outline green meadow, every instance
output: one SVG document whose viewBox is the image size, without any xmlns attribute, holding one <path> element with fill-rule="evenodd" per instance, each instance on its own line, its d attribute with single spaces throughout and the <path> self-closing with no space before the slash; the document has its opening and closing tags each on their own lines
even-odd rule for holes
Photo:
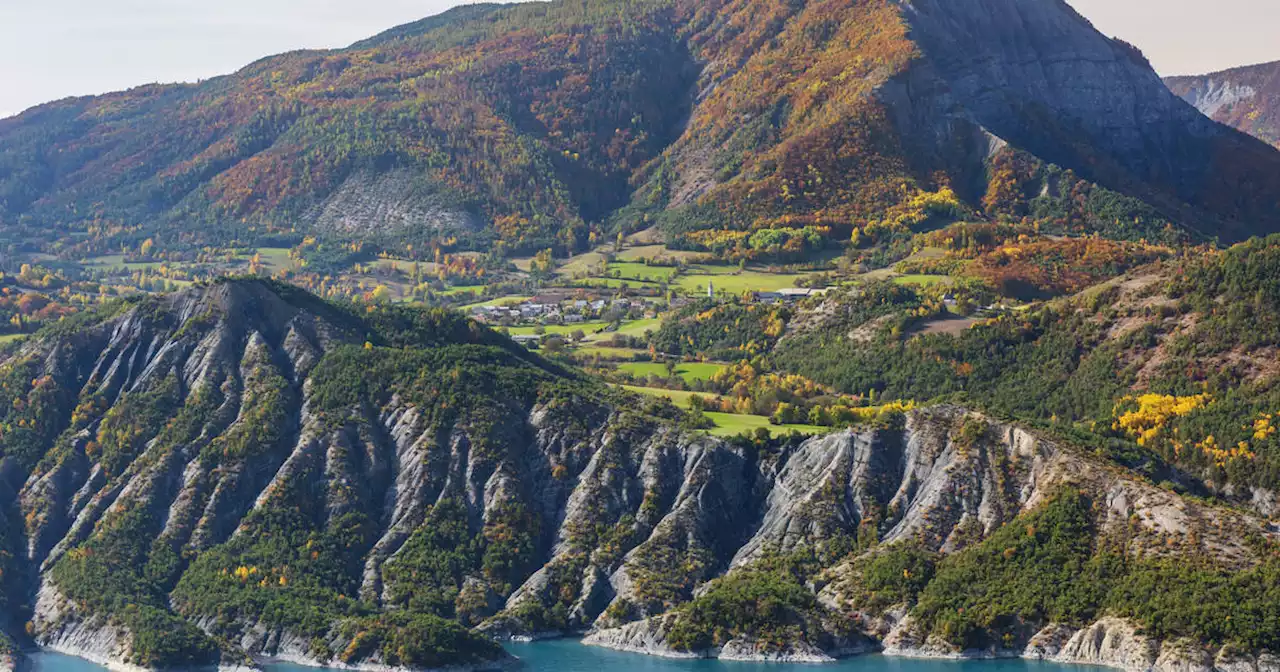
<svg viewBox="0 0 1280 672">
<path fill-rule="evenodd" d="M 680 363 L 675 368 L 675 373 L 688 382 L 699 380 L 707 380 L 724 369 L 727 365 L 711 363 Z M 617 366 L 618 370 L 638 379 L 643 379 L 653 376 L 664 378 L 668 375 L 665 364 L 658 362 L 634 362 Z"/>
</svg>

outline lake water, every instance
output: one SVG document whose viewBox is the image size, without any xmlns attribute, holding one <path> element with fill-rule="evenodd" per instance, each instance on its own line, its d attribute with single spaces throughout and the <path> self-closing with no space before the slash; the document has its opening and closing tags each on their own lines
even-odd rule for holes
<svg viewBox="0 0 1280 672">
<path fill-rule="evenodd" d="M 834 664 L 820 665 L 721 662 L 712 660 L 671 660 L 584 646 L 572 639 L 507 645 L 508 651 L 525 663 L 524 669 L 533 672 L 1101 672 L 1104 668 L 1015 660 L 981 661 L 945 661 L 898 658 L 875 655 L 858 656 Z M 30 656 L 32 672 L 104 672 L 104 668 L 80 659 L 53 653 L 38 653 Z M 273 665 L 266 668 L 266 672 L 318 672 L 314 669 L 289 665 Z"/>
</svg>

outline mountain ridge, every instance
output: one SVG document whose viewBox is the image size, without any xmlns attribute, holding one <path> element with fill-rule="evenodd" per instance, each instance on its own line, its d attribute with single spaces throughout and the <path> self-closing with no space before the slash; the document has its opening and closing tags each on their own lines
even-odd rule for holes
<svg viewBox="0 0 1280 672">
<path fill-rule="evenodd" d="M 1174 92 L 1215 120 L 1237 128 L 1273 145 L 1280 145 L 1280 120 L 1277 116 L 1277 90 L 1280 85 L 1280 62 L 1269 62 L 1232 68 L 1208 74 L 1167 77 L 1165 81 Z"/>
<path fill-rule="evenodd" d="M 3 417 L 3 577 L 6 614 L 30 613 L 30 625 L 0 623 L 10 637 L 117 665 L 164 670 L 199 663 L 245 664 L 272 659 L 373 669 L 432 669 L 457 663 L 481 670 L 503 661 L 489 636 L 595 633 L 592 641 L 674 655 L 822 661 L 859 651 L 956 656 L 973 647 L 1003 656 L 1013 649 L 1134 669 L 1209 669 L 1218 647 L 1170 643 L 1198 632 L 1192 624 L 1154 635 L 1137 634 L 1161 609 L 1131 596 L 1089 597 L 1079 616 L 1048 606 L 996 606 L 992 618 L 947 631 L 934 600 L 963 599 L 943 580 L 991 552 L 993 567 L 1022 556 L 1000 552 L 1016 538 L 1028 555 L 1059 551 L 1100 571 L 1127 557 L 1125 568 L 1099 577 L 1120 587 L 1163 569 L 1162 559 L 1206 558 L 1205 574 L 1265 571 L 1275 533 L 1257 514 L 1178 494 L 1202 487 L 1189 475 L 1155 469 L 1182 484 L 1160 487 L 1103 453 L 953 405 L 930 406 L 818 438 L 720 440 L 681 428 L 684 414 L 661 402 L 638 403 L 527 353 L 496 334 L 445 311 L 390 307 L 362 315 L 279 283 L 236 279 L 106 308 L 13 348 L 0 370 L 0 401 L 21 398 Z M 775 622 L 734 615 L 737 588 L 791 594 Z M 921 584 L 894 598 L 864 581 L 902 575 L 902 560 L 924 563 Z M 706 624 L 707 600 L 726 600 L 723 624 Z M 1104 631 L 1118 649 L 1092 650 L 1084 642 Z M 656 624 L 666 624 L 641 647 L 626 644 Z M 1023 574 L 1031 586 L 1069 586 Z"/>
<path fill-rule="evenodd" d="M 169 245 L 318 234 L 399 246 L 459 239 L 479 249 L 498 239 L 506 250 L 579 250 L 617 231 L 649 227 L 656 218 L 670 237 L 691 245 L 767 227 L 795 236 L 807 226 L 838 244 L 853 230 L 892 229 L 930 216 L 917 203 L 939 199 L 959 217 L 982 209 L 997 191 L 988 178 L 990 150 L 1009 144 L 1155 207 L 1165 218 L 1206 236 L 1235 240 L 1276 228 L 1269 178 L 1277 153 L 1203 119 L 1168 94 L 1135 50 L 1101 36 L 1071 8 L 1055 0 L 1009 5 L 987 0 L 957 6 L 889 1 L 818 0 L 794 5 L 766 0 L 724 0 L 711 4 L 656 0 L 617 6 L 609 0 L 466 8 L 394 29 L 344 50 L 297 52 L 262 60 L 233 74 L 196 85 L 158 86 L 49 104 L 0 123 L 0 220 L 10 232 L 90 255 L 158 236 Z M 955 27 L 975 49 L 959 48 L 945 27 Z"/>
</svg>

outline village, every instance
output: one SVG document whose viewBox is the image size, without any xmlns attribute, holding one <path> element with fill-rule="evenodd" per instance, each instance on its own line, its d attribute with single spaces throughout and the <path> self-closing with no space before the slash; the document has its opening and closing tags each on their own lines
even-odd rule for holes
<svg viewBox="0 0 1280 672">
<path fill-rule="evenodd" d="M 717 302 L 745 298 L 752 302 L 767 305 L 793 303 L 809 297 L 823 295 L 828 289 L 786 288 L 774 291 L 752 291 L 741 297 L 716 291 L 714 284 L 708 284 L 706 298 L 698 299 L 686 296 L 657 297 L 643 296 L 629 296 L 586 289 L 549 290 L 539 295 L 525 299 L 514 297 L 506 301 L 496 301 L 470 307 L 467 312 L 476 320 L 492 327 L 506 330 L 516 342 L 535 348 L 548 336 L 562 336 L 581 330 L 584 334 L 615 332 L 628 324 L 644 320 L 656 323 L 664 313 L 684 307 L 698 300 Z"/>
</svg>

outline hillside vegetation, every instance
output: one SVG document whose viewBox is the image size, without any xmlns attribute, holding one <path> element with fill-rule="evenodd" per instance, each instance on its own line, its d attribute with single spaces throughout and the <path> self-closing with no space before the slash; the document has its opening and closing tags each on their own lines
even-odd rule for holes
<svg viewBox="0 0 1280 672">
<path fill-rule="evenodd" d="M 663 400 L 625 396 L 446 310 L 330 304 L 294 288 L 258 280 L 228 280 L 170 295 L 109 304 L 56 325 L 11 348 L 0 372 L 5 412 L 0 442 L 15 487 L 3 501 L 5 633 L 17 647 L 29 640 L 156 669 L 287 656 L 313 662 L 429 669 L 452 664 L 489 665 L 504 655 L 489 637 L 532 632 L 591 632 L 603 640 L 656 626 L 675 651 L 746 645 L 759 652 L 838 651 L 858 640 L 889 646 L 932 636 L 952 647 L 1017 647 L 1042 627 L 1085 628 L 1115 617 L 1139 624 L 1157 641 L 1190 636 L 1203 647 L 1269 648 L 1272 631 L 1241 626 L 1275 607 L 1265 590 L 1275 544 L 1263 518 L 1189 495 L 1232 497 L 1228 485 L 1274 486 L 1269 377 L 1234 372 L 1231 384 L 1191 378 L 1172 353 L 1149 376 L 1151 392 L 1133 393 L 1148 363 L 1107 369 L 1108 358 L 1140 346 L 1213 348 L 1207 333 L 1244 343 L 1273 337 L 1250 314 L 1214 313 L 1223 296 L 1266 301 L 1275 241 L 1260 241 L 1219 255 L 1184 260 L 1172 285 L 1186 308 L 1163 311 L 1157 282 L 1145 281 L 1141 309 L 1125 285 L 971 328 L 960 336 L 912 336 L 889 325 L 836 366 L 812 341 L 885 316 L 920 314 L 917 289 L 888 283 L 821 299 L 847 308 L 823 311 L 833 322 L 788 329 L 810 309 L 699 308 L 655 335 L 695 347 L 759 347 L 751 363 L 712 368 L 692 383 L 725 387 L 725 399 L 750 405 L 773 397 L 776 421 L 815 420 L 817 437 L 753 435 L 722 440 L 696 430 L 699 411 L 681 412 Z M 1037 433 L 953 406 L 884 402 L 952 391 L 990 409 L 1042 422 Z M 1112 319 L 1148 333 L 1104 345 L 1106 324 L 1090 329 L 1109 308 Z M 813 363 L 812 378 L 756 371 L 770 364 Z M 903 604 L 913 619 L 882 630 L 875 619 Z M 1152 601 L 1144 585 L 1179 585 L 1172 598 Z M 1252 421 L 1248 448 L 1232 447 L 1242 419 Z M 1202 315 L 1204 333 L 1177 316 Z"/>
<path fill-rule="evenodd" d="M 987 159 L 997 145 L 1034 154 L 1032 173 L 1074 171 L 1080 177 L 1047 177 L 1049 196 L 1092 188 L 1095 217 L 1076 220 L 1087 229 L 1155 240 L 1167 227 L 1182 227 L 1194 237 L 1235 239 L 1274 229 L 1276 152 L 1209 122 L 1172 96 L 1130 48 L 1100 36 L 1057 0 L 1013 6 L 1031 25 L 1059 21 L 1071 27 L 1068 36 L 1028 33 L 1022 47 L 1043 42 L 1083 78 L 1103 78 L 1130 91 L 1134 109 L 1127 113 L 1084 106 L 1069 81 L 1047 82 L 1000 58 L 983 74 L 956 43 L 939 38 L 932 26 L 990 12 L 989 6 L 930 5 L 908 15 L 889 0 L 715 0 L 559 0 L 518 6 L 473 5 L 398 28 L 341 50 L 296 52 L 262 60 L 236 73 L 197 84 L 147 86 L 105 96 L 60 100 L 0 122 L 0 224 L 10 245 L 75 258 L 135 250 L 147 240 L 172 253 L 240 241 L 291 246 L 318 235 L 334 249 L 365 242 L 416 258 L 432 249 L 483 249 L 503 253 L 583 250 L 615 234 L 659 225 L 672 244 L 749 258 L 843 247 L 856 230 L 864 244 L 944 221 L 977 216 L 1015 216 L 1042 192 Z M 971 36 L 975 44 L 1009 44 L 1019 29 L 996 19 Z M 968 87 L 976 76 L 1002 80 L 1001 106 Z M 1150 124 L 1117 128 L 1137 116 Z M 929 91 L 913 100 L 904 90 Z"/>
</svg>

